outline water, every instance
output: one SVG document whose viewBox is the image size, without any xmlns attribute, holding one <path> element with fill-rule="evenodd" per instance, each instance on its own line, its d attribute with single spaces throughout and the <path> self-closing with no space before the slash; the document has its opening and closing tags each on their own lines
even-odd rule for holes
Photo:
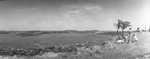
<svg viewBox="0 0 150 59">
<path fill-rule="evenodd" d="M 111 36 L 109 35 L 103 35 L 88 33 L 66 33 L 50 34 L 44 34 L 40 36 L 26 37 L 22 37 L 15 35 L 18 33 L 11 33 L 7 34 L 0 34 L 0 48 L 4 48 L 3 47 L 11 45 L 13 47 L 17 48 L 28 47 L 32 46 L 37 43 L 40 44 L 44 45 L 45 46 L 50 46 L 51 44 L 52 43 L 57 45 L 61 43 L 61 44 L 65 45 L 64 44 L 74 45 L 73 44 L 77 43 L 81 43 L 86 41 L 95 40 L 106 40 L 111 38 Z"/>
</svg>

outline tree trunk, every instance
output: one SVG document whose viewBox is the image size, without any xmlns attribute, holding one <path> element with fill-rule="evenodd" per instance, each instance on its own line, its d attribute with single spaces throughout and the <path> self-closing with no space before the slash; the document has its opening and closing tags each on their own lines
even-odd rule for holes
<svg viewBox="0 0 150 59">
<path fill-rule="evenodd" d="M 117 29 L 117 34 L 119 37 L 118 33 L 119 29 Z"/>
<path fill-rule="evenodd" d="M 119 27 L 117 30 L 117 35 L 119 40 L 120 40 L 119 33 Z"/>
<path fill-rule="evenodd" d="M 122 28 L 122 36 L 124 36 L 124 32 Z"/>
<path fill-rule="evenodd" d="M 124 33 L 124 29 L 122 29 L 122 37 L 125 41 Z"/>
</svg>

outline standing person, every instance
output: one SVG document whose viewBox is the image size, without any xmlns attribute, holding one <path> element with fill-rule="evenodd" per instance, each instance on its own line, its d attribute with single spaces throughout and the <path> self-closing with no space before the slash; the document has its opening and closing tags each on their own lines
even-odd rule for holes
<svg viewBox="0 0 150 59">
<path fill-rule="evenodd" d="M 132 34 L 131 28 L 129 28 L 128 35 L 127 43 L 129 43 L 131 40 L 131 32 Z"/>
</svg>

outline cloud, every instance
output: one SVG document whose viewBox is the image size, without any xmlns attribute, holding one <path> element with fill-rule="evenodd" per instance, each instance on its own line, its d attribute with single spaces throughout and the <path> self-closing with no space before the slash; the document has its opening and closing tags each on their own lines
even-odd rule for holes
<svg viewBox="0 0 150 59">
<path fill-rule="evenodd" d="M 81 14 L 81 11 L 79 10 L 74 10 L 70 11 L 66 11 L 69 13 Z"/>
<path fill-rule="evenodd" d="M 92 12 L 103 11 L 103 7 L 102 9 L 99 5 L 89 4 L 84 4 L 82 5 L 71 5 L 63 6 L 63 8 L 68 9 L 66 12 L 78 14 L 82 14 L 84 12 Z"/>
<path fill-rule="evenodd" d="M 100 6 L 94 5 L 86 6 L 88 5 L 84 6 L 85 11 L 86 10 L 90 10 L 88 11 L 92 10 L 90 11 L 97 11 L 95 10 L 99 11 L 102 11 L 103 10 Z"/>
<path fill-rule="evenodd" d="M 16 10 L 18 11 L 32 11 L 37 9 L 35 8 L 25 8 L 21 9 Z"/>
</svg>

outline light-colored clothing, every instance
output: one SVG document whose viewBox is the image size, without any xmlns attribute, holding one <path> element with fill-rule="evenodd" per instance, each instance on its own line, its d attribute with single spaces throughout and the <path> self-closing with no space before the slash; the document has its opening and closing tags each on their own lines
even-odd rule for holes
<svg viewBox="0 0 150 59">
<path fill-rule="evenodd" d="M 124 40 L 117 40 L 117 42 L 124 42 Z"/>
<path fill-rule="evenodd" d="M 138 38 L 136 36 L 132 36 L 132 40 L 136 40 L 137 42 Z"/>
<path fill-rule="evenodd" d="M 128 44 L 131 40 L 131 35 L 130 33 L 127 37 L 127 42 Z"/>
</svg>

